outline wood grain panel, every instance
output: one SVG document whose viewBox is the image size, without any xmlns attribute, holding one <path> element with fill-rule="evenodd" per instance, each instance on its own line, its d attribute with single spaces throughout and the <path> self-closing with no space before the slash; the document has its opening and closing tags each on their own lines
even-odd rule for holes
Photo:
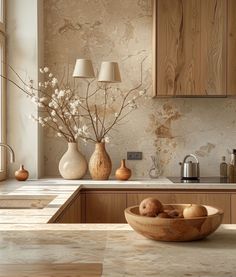
<svg viewBox="0 0 236 277">
<path fill-rule="evenodd" d="M 82 206 L 83 198 L 85 197 L 84 194 L 80 194 L 74 198 L 70 204 L 66 207 L 65 208 L 55 221 L 55 223 L 80 223 L 84 222 L 84 216 L 83 218 L 84 209 Z"/>
<path fill-rule="evenodd" d="M 236 194 L 232 194 L 231 197 L 231 222 L 232 224 L 236 224 Z"/>
<path fill-rule="evenodd" d="M 228 57 L 227 55 L 228 60 L 227 65 L 228 63 L 227 78 L 227 94 L 229 95 L 236 96 L 236 1 L 234 0 L 228 0 L 228 33 L 227 31 L 228 37 Z"/>
<path fill-rule="evenodd" d="M 176 87 L 176 71 L 178 64 L 178 59 L 177 55 L 179 47 L 181 43 L 180 38 L 182 35 L 182 27 L 183 9 L 181 4 L 179 1 L 167 0 L 158 0 L 157 7 L 157 95 L 172 96 L 174 95 Z"/>
<path fill-rule="evenodd" d="M 157 0 L 157 23 L 156 58 L 157 66 L 155 67 L 157 76 L 157 96 L 226 96 L 226 22 L 227 0 Z"/>
<path fill-rule="evenodd" d="M 201 19 L 200 12 L 201 10 L 200 1 L 192 0 L 184 0 L 178 1 L 174 0 L 158 0 L 158 24 L 157 59 L 158 67 L 157 72 L 158 76 L 157 80 L 158 84 L 157 93 L 159 95 L 175 95 L 179 96 L 183 95 L 195 95 L 201 91 L 200 81 L 201 75 L 201 66 L 200 62 L 201 48 L 201 36 L 200 38 Z"/>
<path fill-rule="evenodd" d="M 192 95 L 201 94 L 201 66 L 199 58 L 201 54 L 201 43 L 200 28 L 201 24 L 200 19 L 200 1 L 192 0 L 186 0 L 182 1 L 183 9 L 183 29 L 182 33 L 180 37 L 180 42 L 179 48 L 177 53 L 178 61 L 176 72 L 176 85 L 175 94 L 179 96 Z"/>
<path fill-rule="evenodd" d="M 226 12 L 227 0 L 201 0 L 201 73 L 202 73 L 201 77 L 202 91 L 207 95 L 217 95 L 221 96 L 226 95 L 226 20 Z"/>
<path fill-rule="evenodd" d="M 135 205 L 139 205 L 143 199 L 150 197 L 154 197 L 158 199 L 163 203 L 176 203 L 175 200 L 175 194 L 169 193 L 128 193 L 127 196 L 127 207 L 133 206 Z"/>
<path fill-rule="evenodd" d="M 87 193 L 86 196 L 86 223 L 126 223 L 126 221 L 124 215 L 124 211 L 126 207 L 126 193 L 120 193 L 116 192 L 118 193 Z"/>
<path fill-rule="evenodd" d="M 49 264 L 43 263 L 45 264 L 0 264 L 0 277 L 24 277 L 28 276 L 35 277 L 44 277 L 48 276 L 53 277 L 66 277 L 64 276 L 76 277 L 80 276 L 87 277 L 95 277 L 102 276 L 102 271 L 103 267 L 102 264 L 96 263 L 83 263 L 61 264 Z"/>
</svg>

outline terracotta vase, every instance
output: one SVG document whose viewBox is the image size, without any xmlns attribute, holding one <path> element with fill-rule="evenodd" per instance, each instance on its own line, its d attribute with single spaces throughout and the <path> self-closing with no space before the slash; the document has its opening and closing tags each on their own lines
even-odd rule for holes
<svg viewBox="0 0 236 277">
<path fill-rule="evenodd" d="M 132 173 L 130 169 L 126 167 L 125 163 L 125 159 L 122 159 L 121 162 L 121 167 L 117 169 L 115 175 L 117 180 L 125 181 L 129 179 L 130 178 Z"/>
<path fill-rule="evenodd" d="M 29 175 L 29 173 L 24 167 L 24 165 L 20 165 L 20 168 L 15 172 L 15 176 L 16 180 L 20 181 L 24 181 L 28 179 Z"/>
<path fill-rule="evenodd" d="M 112 165 L 111 160 L 105 148 L 105 143 L 96 143 L 95 148 L 95 150 L 90 159 L 89 164 L 89 169 L 92 179 L 97 180 L 105 180 L 109 179 L 110 173 L 111 175 Z"/>
<path fill-rule="evenodd" d="M 86 174 L 88 166 L 85 158 L 78 149 L 78 147 L 77 143 L 68 143 L 68 149 L 64 155 L 62 157 L 59 163 L 59 171 L 61 175 L 64 179 L 73 180 L 80 179 Z"/>
</svg>

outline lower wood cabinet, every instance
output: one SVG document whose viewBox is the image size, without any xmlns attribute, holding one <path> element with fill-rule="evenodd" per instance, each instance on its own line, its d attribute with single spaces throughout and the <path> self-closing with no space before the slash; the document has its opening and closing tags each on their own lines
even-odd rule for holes
<svg viewBox="0 0 236 277">
<path fill-rule="evenodd" d="M 79 194 L 75 196 L 71 201 L 64 209 L 61 213 L 54 221 L 54 223 L 80 223 L 84 222 L 84 211 L 83 207 L 85 195 L 83 194 Z"/>
<path fill-rule="evenodd" d="M 236 224 L 236 194 L 232 194 L 231 197 L 231 222 L 232 224 Z"/>
<path fill-rule="evenodd" d="M 218 193 L 201 193 L 197 192 L 193 193 L 180 193 L 176 192 L 178 193 L 131 193 L 127 194 L 127 205 L 130 206 L 137 205 L 144 199 L 148 197 L 155 197 L 161 201 L 163 203 L 173 203 L 171 204 L 180 203 L 192 203 L 210 205 L 220 208 L 224 210 L 224 216 L 223 223 L 230 223 L 231 220 L 230 215 L 230 209 L 231 211 L 230 203 L 231 199 L 230 198 L 230 194 Z"/>
<path fill-rule="evenodd" d="M 137 205 L 144 199 L 148 197 L 155 197 L 163 203 L 191 203 L 211 205 L 220 208 L 224 210 L 224 216 L 223 223 L 236 223 L 236 193 L 232 192 L 213 192 L 197 191 L 191 192 L 179 191 L 154 191 L 152 192 L 139 190 L 135 191 L 116 191 L 112 190 L 102 191 L 89 191 L 91 190 L 81 192 L 72 199 L 71 201 L 58 216 L 51 220 L 51 222 L 60 223 L 126 223 L 124 212 L 125 208 L 130 206 Z"/>
<path fill-rule="evenodd" d="M 87 192 L 86 195 L 85 213 L 86 223 L 125 223 L 126 221 L 124 215 L 124 210 L 126 207 L 126 193 L 118 192 L 111 193 L 103 192 Z"/>
</svg>

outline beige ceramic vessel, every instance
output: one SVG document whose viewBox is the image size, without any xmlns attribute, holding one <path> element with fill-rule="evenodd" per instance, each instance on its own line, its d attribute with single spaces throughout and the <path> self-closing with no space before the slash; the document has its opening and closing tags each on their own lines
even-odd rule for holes
<svg viewBox="0 0 236 277">
<path fill-rule="evenodd" d="M 97 180 L 105 180 L 109 179 L 110 173 L 111 175 L 112 165 L 111 160 L 105 148 L 105 143 L 96 143 L 95 148 L 95 150 L 90 159 L 89 164 L 89 169 L 92 179 Z"/>
<path fill-rule="evenodd" d="M 78 150 L 78 148 L 77 143 L 68 143 L 68 148 L 67 152 L 63 155 L 59 163 L 59 171 L 61 175 L 64 179 L 73 180 L 80 179 L 86 174 L 87 170 L 87 162 L 85 158 Z"/>
<path fill-rule="evenodd" d="M 129 179 L 131 177 L 131 173 L 132 174 L 130 169 L 126 167 L 125 160 L 126 159 L 122 159 L 121 162 L 121 167 L 117 169 L 115 175 L 117 180 L 125 181 Z"/>
<path fill-rule="evenodd" d="M 126 219 L 130 226 L 137 232 L 146 237 L 154 240 L 163 241 L 192 241 L 202 239 L 206 237 L 215 231 L 219 227 L 222 222 L 223 218 L 223 211 L 219 209 L 209 206 L 205 206 L 208 212 L 208 216 L 188 219 L 182 218 L 165 218 L 151 217 L 141 216 L 139 213 L 139 206 L 135 206 L 125 209 L 125 215 Z M 164 209 L 169 209 L 171 205 L 173 209 L 177 209 L 181 211 L 190 204 L 168 204 L 170 205 L 164 205 Z"/>
</svg>

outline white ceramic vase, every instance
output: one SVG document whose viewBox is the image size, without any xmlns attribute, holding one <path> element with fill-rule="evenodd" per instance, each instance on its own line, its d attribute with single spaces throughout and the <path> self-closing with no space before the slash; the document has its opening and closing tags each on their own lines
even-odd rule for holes
<svg viewBox="0 0 236 277">
<path fill-rule="evenodd" d="M 61 175 L 64 179 L 73 180 L 80 179 L 86 174 L 88 166 L 87 162 L 85 158 L 80 152 L 78 149 L 77 143 L 68 143 L 68 149 L 64 155 L 62 157 L 59 163 L 59 171 Z"/>
</svg>

